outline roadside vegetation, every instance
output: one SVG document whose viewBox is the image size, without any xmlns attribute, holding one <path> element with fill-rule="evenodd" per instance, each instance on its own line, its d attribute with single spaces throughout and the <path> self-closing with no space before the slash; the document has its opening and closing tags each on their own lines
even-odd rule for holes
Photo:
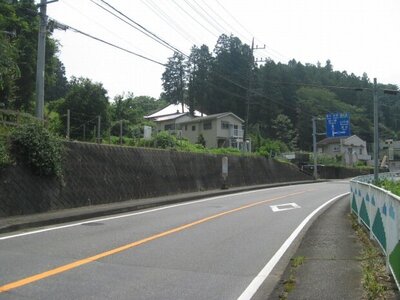
<svg viewBox="0 0 400 300">
<path fill-rule="evenodd" d="M 359 258 L 361 262 L 362 272 L 362 283 L 364 290 L 364 298 L 369 300 L 378 299 L 397 299 L 398 293 L 395 286 L 394 280 L 387 273 L 385 265 L 385 257 L 380 250 L 375 242 L 370 239 L 369 235 L 362 226 L 358 223 L 356 218 L 352 215 L 351 217 L 352 225 L 362 245 L 362 249 Z"/>
<path fill-rule="evenodd" d="M 384 189 L 398 196 L 400 196 L 400 182 L 386 179 L 387 180 L 382 180 L 378 181 L 375 185 Z"/>
</svg>

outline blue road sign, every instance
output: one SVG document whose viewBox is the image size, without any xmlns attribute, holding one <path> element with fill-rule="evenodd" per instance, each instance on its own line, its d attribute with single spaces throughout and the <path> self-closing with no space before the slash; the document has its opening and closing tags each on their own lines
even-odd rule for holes
<svg viewBox="0 0 400 300">
<path fill-rule="evenodd" d="M 349 113 L 330 113 L 326 115 L 326 136 L 329 137 L 338 137 L 349 136 L 351 135 L 350 128 L 350 117 Z"/>
</svg>

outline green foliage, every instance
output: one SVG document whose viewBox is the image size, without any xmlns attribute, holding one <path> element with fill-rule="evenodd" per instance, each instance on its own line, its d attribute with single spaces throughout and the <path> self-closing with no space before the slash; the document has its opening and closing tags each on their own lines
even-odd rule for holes
<svg viewBox="0 0 400 300">
<path fill-rule="evenodd" d="M 173 148 L 176 146 L 177 142 L 177 141 L 176 137 L 168 133 L 169 132 L 162 131 L 157 134 L 154 139 L 154 143 L 155 147 L 165 149 L 169 148 Z"/>
<path fill-rule="evenodd" d="M 264 156 L 268 158 L 274 157 L 284 152 L 288 152 L 288 147 L 282 142 L 278 140 L 274 140 L 269 139 L 265 140 L 264 140 L 262 144 L 259 148 L 257 152 L 260 155 Z"/>
<path fill-rule="evenodd" d="M 400 196 L 400 182 L 398 181 L 394 181 L 386 179 L 385 180 L 381 180 L 376 183 L 375 185 L 376 185 L 388 191 L 389 191 L 398 196 Z"/>
<path fill-rule="evenodd" d="M 5 139 L 0 138 L 0 168 L 8 165 L 11 163 L 11 159 L 8 153 L 5 141 L 3 140 Z"/>
<path fill-rule="evenodd" d="M 170 103 L 184 103 L 184 96 L 186 85 L 186 69 L 183 55 L 177 52 L 174 52 L 173 56 L 169 58 L 164 73 L 162 74 L 163 88 L 164 89 L 163 98 Z"/>
<path fill-rule="evenodd" d="M 47 176 L 61 176 L 62 168 L 62 145 L 60 140 L 52 134 L 39 122 L 35 122 L 17 127 L 11 132 L 10 138 L 10 152 L 18 163 L 20 163 L 30 168 L 35 174 Z"/>
<path fill-rule="evenodd" d="M 109 119 L 108 110 L 109 104 L 107 94 L 107 92 L 101 83 L 95 83 L 87 78 L 78 78 L 72 77 L 69 86 L 69 90 L 64 100 L 58 100 L 54 106 L 54 107 L 60 116 L 64 116 L 62 119 L 62 128 L 64 128 L 63 136 L 66 136 L 67 120 L 66 115 L 69 108 L 71 116 L 70 125 L 70 137 L 76 139 L 82 139 L 83 135 L 83 123 L 86 127 L 86 136 L 89 136 L 88 132 L 92 131 L 97 124 L 97 116 L 101 116 L 101 135 L 109 126 Z"/>
<path fill-rule="evenodd" d="M 204 148 L 206 145 L 206 141 L 203 135 L 204 134 L 199 134 L 197 141 L 197 144 L 202 145 Z"/>
</svg>

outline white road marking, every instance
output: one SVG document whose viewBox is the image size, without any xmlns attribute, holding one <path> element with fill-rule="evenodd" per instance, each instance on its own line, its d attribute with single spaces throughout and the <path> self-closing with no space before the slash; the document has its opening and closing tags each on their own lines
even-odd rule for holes
<svg viewBox="0 0 400 300">
<path fill-rule="evenodd" d="M 286 251 L 302 230 L 315 214 L 316 214 L 323 208 L 332 202 L 351 193 L 344 193 L 333 198 L 329 200 L 317 208 L 306 217 L 292 233 L 273 256 L 259 273 L 252 281 L 249 285 L 244 291 L 238 298 L 238 300 L 248 300 L 252 298 L 265 280 L 282 257 Z"/>
<path fill-rule="evenodd" d="M 117 219 L 125 218 L 145 214 L 165 210 L 173 208 L 201 203 L 205 202 L 214 201 L 223 198 L 233 196 L 237 196 L 254 193 L 263 192 L 267 190 L 271 191 L 272 190 L 287 188 L 287 186 L 282 186 L 280 187 L 276 187 L 243 192 L 234 194 L 223 195 L 204 199 L 186 202 L 176 204 L 172 205 L 159 207 L 154 209 L 145 210 L 131 213 L 109 217 L 96 219 L 91 219 L 88 221 L 79 222 L 70 224 L 41 229 L 22 233 L 1 237 L 0 236 L 0 240 L 5 240 L 19 237 L 41 233 L 46 232 L 68 228 L 78 226 L 89 223 L 96 222 L 102 222 Z"/>
<path fill-rule="evenodd" d="M 279 212 L 289 210 L 300 208 L 301 208 L 300 206 L 295 203 L 288 203 L 284 204 L 276 205 L 271 205 L 270 208 L 271 208 L 273 212 Z"/>
</svg>

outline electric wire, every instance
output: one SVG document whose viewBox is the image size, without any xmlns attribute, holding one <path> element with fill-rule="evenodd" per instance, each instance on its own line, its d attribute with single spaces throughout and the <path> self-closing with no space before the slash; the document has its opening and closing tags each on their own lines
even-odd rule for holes
<svg viewBox="0 0 400 300">
<path fill-rule="evenodd" d="M 122 41 L 128 44 L 132 47 L 139 51 L 144 52 L 144 50 L 139 48 L 131 43 L 131 42 L 122 37 L 118 34 L 112 31 L 107 27 L 102 24 L 103 23 L 98 22 L 94 19 L 86 14 L 83 13 L 83 12 L 73 5 L 64 0 L 65 1 L 59 2 L 67 6 L 73 10 L 77 13 L 84 17 L 105 30 L 109 33 L 116 37 Z"/>
<path fill-rule="evenodd" d="M 125 14 L 107 2 L 103 0 L 99 0 L 103 3 L 122 16 L 128 20 L 133 23 L 131 26 L 136 29 L 143 33 L 147 36 L 151 38 L 162 45 L 175 52 L 181 52 L 181 51 L 170 44 L 160 37 L 143 26 L 129 17 Z M 89 0 L 94 3 L 96 3 L 98 6 L 103 7 L 102 6 L 92 0 Z M 117 17 L 121 20 L 123 18 Z M 137 26 L 137 27 L 133 26 L 133 24 Z M 137 28 L 139 26 L 140 30 Z M 107 10 L 104 8 L 103 8 L 103 9 Z"/>
<path fill-rule="evenodd" d="M 209 20 L 206 16 L 187 0 L 184 0 L 184 1 L 192 10 L 196 12 L 197 16 L 198 15 L 214 28 L 216 31 L 220 33 L 224 33 L 225 31 L 226 30 L 221 27 L 220 27 L 218 23 L 210 22 L 210 18 Z M 202 9 L 201 6 L 200 8 Z"/>
<path fill-rule="evenodd" d="M 154 63 L 158 64 L 162 66 L 166 66 L 166 65 L 160 62 L 137 53 L 127 49 L 114 44 L 94 36 L 90 34 L 84 32 L 78 29 L 68 25 L 64 24 L 62 25 L 64 25 L 69 29 L 75 32 L 103 43 L 123 51 L 141 58 Z M 50 18 L 48 18 L 59 24 L 62 24 L 54 19 Z"/>
<path fill-rule="evenodd" d="M 189 34 L 178 24 L 171 18 L 161 9 L 154 3 L 150 0 L 146 1 L 147 0 L 139 0 L 146 6 L 155 14 L 166 24 L 186 40 L 192 44 L 198 44 L 198 40 L 195 39 Z"/>
<path fill-rule="evenodd" d="M 173 3 L 182 11 L 188 16 L 192 19 L 203 28 L 208 32 L 215 37 L 218 37 L 218 35 L 211 31 L 195 18 L 188 12 L 182 7 L 174 0 L 172 0 L 172 4 Z"/>
</svg>

